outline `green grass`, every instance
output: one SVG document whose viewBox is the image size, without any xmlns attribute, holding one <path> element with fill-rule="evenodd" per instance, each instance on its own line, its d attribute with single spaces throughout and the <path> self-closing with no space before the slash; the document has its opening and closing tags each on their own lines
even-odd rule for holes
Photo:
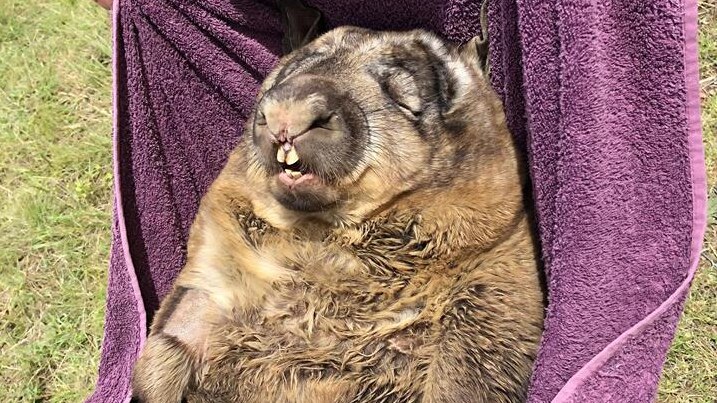
<svg viewBox="0 0 717 403">
<path fill-rule="evenodd" d="M 89 393 L 96 377 L 102 331 L 110 230 L 111 192 L 111 89 L 109 25 L 107 14 L 89 0 L 58 0 L 39 2 L 20 0 L 0 0 L 0 386 L 0 402 L 78 402 Z"/>
<path fill-rule="evenodd" d="M 37 3 L 20 0 L 0 0 L 0 386 L 0 402 L 80 402 L 91 390 L 97 371 L 103 317 L 110 230 L 111 194 L 110 38 L 107 14 L 89 0 L 49 0 Z M 669 353 L 660 389 L 659 402 L 695 402 L 714 403 L 717 390 L 717 226 L 713 225 L 708 230 L 703 259 L 673 345 Z M 700 7 L 703 109 L 703 117 L 713 221 L 717 219 L 717 43 L 717 7 L 706 1 Z"/>
</svg>

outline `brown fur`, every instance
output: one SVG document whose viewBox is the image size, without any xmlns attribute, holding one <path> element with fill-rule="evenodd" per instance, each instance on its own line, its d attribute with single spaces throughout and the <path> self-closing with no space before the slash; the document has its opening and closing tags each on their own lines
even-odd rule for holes
<svg viewBox="0 0 717 403">
<path fill-rule="evenodd" d="M 280 185 L 265 167 L 275 148 L 249 139 L 262 134 L 251 118 L 243 141 L 230 157 L 226 167 L 205 196 L 190 234 L 187 263 L 177 280 L 175 290 L 162 304 L 134 373 L 134 393 L 145 402 L 178 402 L 182 396 L 189 402 L 517 402 L 523 400 L 542 328 L 543 304 L 535 246 L 523 194 L 522 166 L 504 122 L 501 105 L 483 78 L 474 56 L 419 30 L 407 33 L 377 33 L 352 27 L 332 31 L 283 60 L 262 86 L 260 109 L 299 122 L 310 112 L 300 99 L 289 102 L 266 100 L 280 78 L 301 86 L 300 75 L 319 74 L 346 91 L 365 109 L 372 143 L 351 161 L 354 169 L 319 186 L 326 208 L 298 212 L 277 200 Z M 374 76 L 365 74 L 365 67 L 396 53 L 420 66 L 435 55 L 468 75 L 454 80 L 469 80 L 469 87 L 458 87 L 449 102 L 433 105 L 433 96 L 412 98 L 412 83 L 394 82 L 406 102 L 424 103 L 419 124 L 404 110 L 388 107 Z M 342 56 L 324 70 L 291 73 L 281 78 L 281 70 L 317 53 Z M 305 146 L 305 153 L 320 152 Z"/>
</svg>

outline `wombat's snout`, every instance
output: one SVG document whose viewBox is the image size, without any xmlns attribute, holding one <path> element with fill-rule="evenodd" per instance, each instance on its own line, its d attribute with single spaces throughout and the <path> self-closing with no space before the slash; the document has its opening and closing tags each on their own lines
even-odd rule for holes
<svg viewBox="0 0 717 403">
<path fill-rule="evenodd" d="M 361 157 L 364 136 L 360 108 L 352 101 L 348 93 L 339 89 L 339 83 L 327 77 L 309 74 L 300 74 L 283 82 L 268 90 L 258 105 L 254 121 L 254 142 L 258 147 L 270 172 L 278 175 L 282 183 L 291 188 L 306 180 L 310 177 L 330 182 L 350 173 Z"/>
</svg>

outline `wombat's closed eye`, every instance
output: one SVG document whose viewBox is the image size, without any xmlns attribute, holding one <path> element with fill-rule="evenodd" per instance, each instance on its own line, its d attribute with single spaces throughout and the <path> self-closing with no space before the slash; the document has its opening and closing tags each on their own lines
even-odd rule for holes
<svg viewBox="0 0 717 403">
<path fill-rule="evenodd" d="M 202 201 L 190 234 L 187 263 L 155 317 L 152 330 L 134 370 L 133 391 L 144 402 L 503 402 L 523 401 L 542 328 L 543 301 L 529 209 L 523 198 L 523 165 L 505 125 L 501 104 L 482 75 L 480 50 L 474 42 L 461 48 L 425 31 L 383 32 L 344 26 L 309 41 L 319 25 L 316 14 L 294 1 L 283 2 L 292 36 L 285 43 L 298 48 L 283 58 L 264 82 L 241 142 Z"/>
</svg>

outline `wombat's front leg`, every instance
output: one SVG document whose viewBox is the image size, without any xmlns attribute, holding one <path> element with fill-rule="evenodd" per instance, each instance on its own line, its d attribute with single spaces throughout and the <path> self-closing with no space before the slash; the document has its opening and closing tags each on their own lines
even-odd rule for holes
<svg viewBox="0 0 717 403">
<path fill-rule="evenodd" d="M 134 369 L 132 382 L 133 386 L 133 395 L 142 403 L 170 403 L 181 402 L 188 389 L 197 383 L 205 350 L 205 344 L 216 317 L 217 309 L 203 291 L 179 286 L 174 289 L 164 300 L 156 316 L 149 336 Z"/>
</svg>

